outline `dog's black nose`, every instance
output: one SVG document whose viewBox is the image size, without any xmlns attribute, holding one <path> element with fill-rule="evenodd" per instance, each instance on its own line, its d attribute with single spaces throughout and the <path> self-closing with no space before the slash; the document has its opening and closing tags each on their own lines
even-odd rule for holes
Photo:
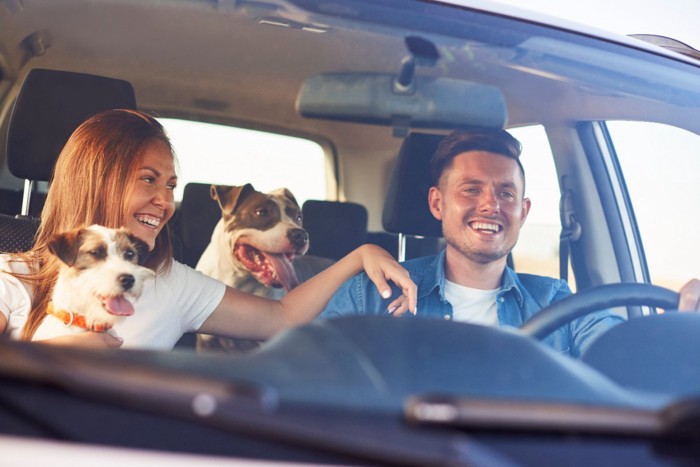
<svg viewBox="0 0 700 467">
<path fill-rule="evenodd" d="M 292 244 L 296 246 L 302 246 L 306 244 L 309 240 L 307 231 L 303 229 L 290 229 L 287 235 Z"/>
<path fill-rule="evenodd" d="M 131 289 L 135 283 L 135 279 L 133 275 L 129 274 L 121 274 L 118 278 L 119 281 L 124 291 Z"/>
</svg>

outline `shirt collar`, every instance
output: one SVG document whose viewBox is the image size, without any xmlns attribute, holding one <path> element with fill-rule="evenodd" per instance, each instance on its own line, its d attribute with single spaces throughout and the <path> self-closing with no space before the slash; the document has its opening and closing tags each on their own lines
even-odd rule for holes
<svg viewBox="0 0 700 467">
<path fill-rule="evenodd" d="M 443 249 L 428 265 L 424 271 L 423 278 L 420 282 L 418 289 L 418 299 L 422 298 L 430 294 L 437 287 L 439 291 L 440 298 L 445 302 L 445 267 L 446 249 Z M 519 305 L 522 306 L 524 301 L 524 296 L 516 272 L 511 268 L 506 266 L 501 279 L 500 289 L 497 295 L 500 297 L 505 294 L 512 291 Z"/>
</svg>

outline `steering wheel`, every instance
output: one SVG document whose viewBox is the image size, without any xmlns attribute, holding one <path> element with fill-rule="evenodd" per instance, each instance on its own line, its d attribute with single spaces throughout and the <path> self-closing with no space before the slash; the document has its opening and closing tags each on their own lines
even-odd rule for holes
<svg viewBox="0 0 700 467">
<path fill-rule="evenodd" d="M 679 294 L 663 287 L 639 283 L 619 283 L 598 286 L 579 292 L 549 305 L 526 321 L 520 328 L 523 334 L 541 340 L 560 327 L 584 315 L 597 311 L 618 306 L 649 306 L 662 308 L 668 311 L 677 310 L 680 298 Z"/>
</svg>

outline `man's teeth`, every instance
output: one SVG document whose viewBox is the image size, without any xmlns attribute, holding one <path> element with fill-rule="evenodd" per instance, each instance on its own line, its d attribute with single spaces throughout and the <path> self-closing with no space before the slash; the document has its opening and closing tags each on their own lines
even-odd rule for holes
<svg viewBox="0 0 700 467">
<path fill-rule="evenodd" d="M 492 232 L 496 233 L 500 231 L 500 226 L 496 224 L 493 224 L 481 222 L 474 222 L 470 225 L 476 230 L 483 230 Z"/>
<path fill-rule="evenodd" d="M 156 218 L 148 216 L 137 216 L 136 218 L 138 221 L 151 227 L 158 227 L 161 221 L 159 218 Z"/>
</svg>

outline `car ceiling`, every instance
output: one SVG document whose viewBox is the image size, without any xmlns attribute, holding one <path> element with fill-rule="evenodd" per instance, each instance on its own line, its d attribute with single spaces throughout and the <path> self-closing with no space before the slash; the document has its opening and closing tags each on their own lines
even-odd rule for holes
<svg viewBox="0 0 700 467">
<path fill-rule="evenodd" d="M 314 137 L 332 147 L 343 157 L 367 157 L 383 160 L 386 166 L 378 172 L 384 177 L 400 143 L 388 128 L 301 118 L 295 110 L 295 98 L 303 79 L 314 73 L 357 70 L 391 72 L 398 71 L 406 50 L 402 34 L 378 34 L 391 30 L 383 27 L 346 27 L 347 19 L 321 17 L 302 11 L 283 1 L 131 0 L 5 0 L 0 2 L 0 62 L 5 77 L 18 83 L 30 67 L 38 67 L 90 73 L 129 80 L 134 86 L 139 108 L 168 116 L 179 116 Z M 505 66 L 497 70 L 480 68 L 468 59 L 423 72 L 441 73 L 498 85 L 506 96 L 510 126 L 547 121 L 557 124 L 602 116 L 634 117 L 620 113 L 624 106 L 617 105 L 620 95 L 600 94 L 582 87 L 572 87 L 505 64 L 512 54 L 510 49 L 473 44 L 465 48 L 463 40 L 450 49 L 451 54 L 502 60 Z M 688 118 L 669 108 L 659 109 L 649 103 L 640 102 L 636 111 L 668 114 L 668 120 Z M 327 26 L 327 33 L 307 32 L 298 25 Z M 286 21 L 296 27 L 273 26 L 262 19 Z M 341 176 L 351 176 L 352 168 L 340 161 Z"/>
</svg>

